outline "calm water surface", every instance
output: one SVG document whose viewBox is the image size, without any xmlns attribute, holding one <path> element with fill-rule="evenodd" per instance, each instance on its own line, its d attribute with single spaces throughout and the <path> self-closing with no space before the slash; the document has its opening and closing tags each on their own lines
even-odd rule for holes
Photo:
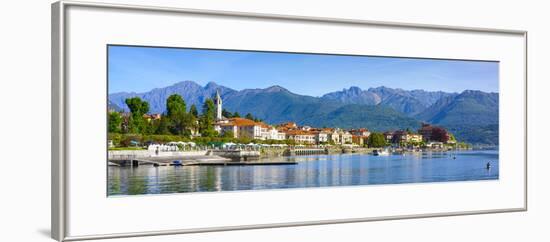
<svg viewBox="0 0 550 242">
<path fill-rule="evenodd" d="M 108 167 L 108 195 L 126 195 L 195 192 L 293 188 L 385 184 L 455 181 L 487 180 L 499 178 L 499 172 L 498 151 L 465 151 L 449 153 L 428 153 L 409 155 L 376 156 L 360 154 L 322 155 L 272 158 L 272 160 L 289 160 L 298 161 L 298 165 L 242 166 L 208 166 L 164 167 L 140 166 L 135 168 L 125 167 Z M 491 162 L 491 169 L 486 169 L 486 162 Z M 451 158 L 456 155 L 456 159 Z"/>
</svg>

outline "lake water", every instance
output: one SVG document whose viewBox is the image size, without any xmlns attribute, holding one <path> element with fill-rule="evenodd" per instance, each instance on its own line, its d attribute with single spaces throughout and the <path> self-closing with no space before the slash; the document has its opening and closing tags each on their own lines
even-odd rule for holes
<svg viewBox="0 0 550 242">
<path fill-rule="evenodd" d="M 275 158 L 271 160 L 293 160 L 299 163 L 295 165 L 243 166 L 196 166 L 176 167 L 170 166 L 154 167 L 150 166 L 128 167 L 108 167 L 108 195 L 122 195 L 222 191 L 270 189 L 295 188 L 384 184 L 484 180 L 499 179 L 499 172 L 498 151 L 464 151 L 448 153 L 428 153 L 404 155 L 375 156 L 362 154 L 321 155 L 286 157 Z M 491 169 L 486 169 L 486 162 L 491 163 Z"/>
</svg>

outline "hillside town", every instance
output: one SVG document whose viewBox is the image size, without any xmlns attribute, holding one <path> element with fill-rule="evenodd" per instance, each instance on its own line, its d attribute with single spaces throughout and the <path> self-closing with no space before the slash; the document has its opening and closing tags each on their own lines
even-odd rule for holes
<svg viewBox="0 0 550 242">
<path fill-rule="evenodd" d="M 220 95 L 218 91 L 212 101 L 214 105 L 212 127 L 216 136 L 238 140 L 281 142 L 303 145 L 331 145 L 363 147 L 383 147 L 387 146 L 417 148 L 421 147 L 428 148 L 442 148 L 446 145 L 452 145 L 457 142 L 452 135 L 446 129 L 428 124 L 423 124 L 416 132 L 411 130 L 390 130 L 378 133 L 372 132 L 366 127 L 351 129 L 346 129 L 335 127 L 313 127 L 306 125 L 299 125 L 293 121 L 277 124 L 268 124 L 249 115 L 245 117 L 234 116 L 228 117 L 224 116 L 223 101 Z M 190 127 L 185 128 L 190 137 L 195 139 L 206 136 L 208 129 L 201 133 L 201 119 L 197 118 Z M 163 118 L 167 119 L 170 115 L 143 113 L 142 118 L 147 123 L 157 122 L 162 124 Z M 132 113 L 121 113 L 122 121 L 120 126 L 128 126 L 132 118 Z M 114 147 L 111 140 L 109 146 Z M 110 109 L 110 113 L 117 112 Z"/>
<path fill-rule="evenodd" d="M 371 132 L 366 128 L 349 129 L 333 128 L 318 128 L 305 125 L 300 127 L 294 122 L 290 122 L 274 125 L 269 125 L 263 122 L 259 122 L 244 118 L 227 118 L 222 115 L 223 103 L 218 91 L 214 100 L 216 105 L 216 119 L 215 130 L 222 135 L 229 133 L 235 138 L 247 138 L 259 140 L 292 140 L 298 144 L 321 145 L 327 144 L 348 145 L 366 146 Z M 414 145 L 441 146 L 444 144 L 451 144 L 456 142 L 445 129 L 427 124 L 423 124 L 417 133 L 406 130 L 387 131 L 383 133 L 384 138 L 387 144 L 404 145 Z"/>
</svg>

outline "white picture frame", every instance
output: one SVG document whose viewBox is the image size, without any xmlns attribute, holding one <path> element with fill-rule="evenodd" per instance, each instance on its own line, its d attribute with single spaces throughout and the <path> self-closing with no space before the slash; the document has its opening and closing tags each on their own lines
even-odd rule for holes
<svg viewBox="0 0 550 242">
<path fill-rule="evenodd" d="M 61 241 L 191 233 L 358 222 L 527 211 L 527 31 L 511 30 L 314 17 L 114 4 L 61 1 L 52 4 L 52 238 Z M 106 80 L 105 73 L 105 52 L 100 50 L 108 44 L 125 44 L 185 47 L 260 50 L 317 53 L 358 54 L 436 58 L 494 60 L 501 61 L 500 85 L 501 125 L 501 177 L 498 181 L 344 187 L 313 189 L 265 190 L 257 192 L 231 192 L 200 194 L 175 194 L 159 196 L 139 196 L 123 198 L 108 198 L 105 193 L 105 164 L 98 160 L 106 157 L 104 132 Z M 160 221 L 154 225 L 137 221 L 132 212 L 140 208 L 147 209 L 152 207 L 159 211 L 142 213 L 144 220 Z M 340 196 L 346 208 L 334 208 L 323 198 Z M 177 210 L 168 215 L 168 208 L 183 204 L 192 205 L 194 211 Z M 292 205 L 274 206 L 290 199 L 297 199 Z M 236 211 L 219 208 L 221 199 L 225 206 L 235 207 Z M 270 34 L 280 36 L 293 36 L 269 41 Z M 368 48 L 360 44 L 371 36 Z M 201 209 L 211 208 L 211 213 L 200 213 Z M 95 123 L 88 131 L 83 126 Z M 173 31 L 178 26 L 184 26 L 181 31 Z M 322 38 L 331 35 L 343 38 Z M 261 209 L 267 206 L 272 207 L 267 211 Z"/>
</svg>

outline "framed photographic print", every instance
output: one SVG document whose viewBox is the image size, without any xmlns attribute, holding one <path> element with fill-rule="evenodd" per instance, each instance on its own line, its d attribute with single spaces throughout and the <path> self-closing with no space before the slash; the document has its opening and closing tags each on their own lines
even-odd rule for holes
<svg viewBox="0 0 550 242">
<path fill-rule="evenodd" d="M 63 1 L 52 4 L 52 237 L 60 241 L 203 232 L 492 213 L 526 211 L 527 145 L 527 71 L 527 35 L 526 31 L 445 26 L 161 7 Z"/>
</svg>

